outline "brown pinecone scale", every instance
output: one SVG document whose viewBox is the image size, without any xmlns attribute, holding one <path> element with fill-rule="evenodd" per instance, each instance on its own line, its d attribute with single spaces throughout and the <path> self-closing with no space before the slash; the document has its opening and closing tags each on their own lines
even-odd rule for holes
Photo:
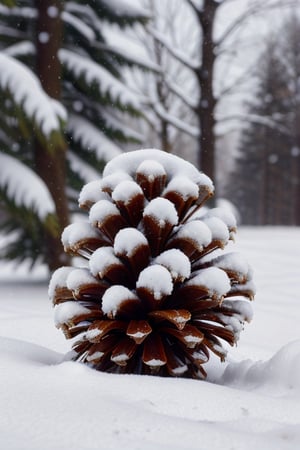
<svg viewBox="0 0 300 450">
<path fill-rule="evenodd" d="M 107 164 L 101 180 L 92 182 L 83 187 L 79 200 L 80 207 L 88 212 L 88 220 L 69 225 L 61 236 L 66 253 L 83 258 L 83 267 L 63 267 L 54 272 L 49 287 L 49 294 L 55 308 L 55 323 L 73 343 L 72 359 L 86 363 L 99 371 L 204 378 L 206 373 L 204 366 L 212 353 L 224 360 L 228 343 L 234 345 L 245 322 L 251 319 L 252 310 L 249 302 L 254 296 L 252 273 L 247 263 L 239 254 L 222 252 L 236 231 L 235 218 L 226 210 L 201 208 L 205 201 L 213 195 L 213 185 L 210 179 L 189 163 L 177 157 L 155 149 L 147 149 L 121 154 Z"/>
</svg>

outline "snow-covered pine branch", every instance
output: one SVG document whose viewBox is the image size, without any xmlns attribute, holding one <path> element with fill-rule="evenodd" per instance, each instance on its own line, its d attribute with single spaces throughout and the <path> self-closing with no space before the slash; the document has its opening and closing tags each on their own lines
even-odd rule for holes
<svg viewBox="0 0 300 450">
<path fill-rule="evenodd" d="M 31 55 L 35 54 L 35 47 L 33 43 L 27 40 L 24 40 L 11 45 L 12 46 L 6 47 L 2 52 L 9 56 L 14 58 L 18 58 L 27 55 Z"/>
<path fill-rule="evenodd" d="M 150 17 L 149 12 L 144 8 L 136 3 L 135 4 L 129 0 L 101 0 L 101 6 L 103 10 L 105 7 L 105 12 L 107 16 L 111 15 L 115 19 L 120 18 L 122 22 L 122 25 L 124 25 L 124 18 L 128 23 L 132 20 L 139 20 L 146 19 Z"/>
<path fill-rule="evenodd" d="M 84 38 L 90 42 L 92 42 L 96 39 L 96 35 L 93 29 L 83 21 L 74 15 L 66 11 L 62 11 L 62 17 L 63 21 L 74 29 Z"/>
<path fill-rule="evenodd" d="M 36 9 L 34 8 L 24 6 L 22 7 L 13 6 L 15 7 L 9 7 L 4 5 L 0 5 L 0 15 L 11 17 L 21 18 L 28 19 L 35 19 L 37 16 Z"/>
<path fill-rule="evenodd" d="M 26 117 L 34 127 L 37 127 L 43 138 L 47 140 L 53 132 L 60 135 L 62 131 L 62 122 L 66 120 L 67 114 L 62 105 L 58 106 L 57 102 L 52 99 L 44 92 L 38 79 L 25 65 L 4 53 L 0 51 L 0 90 L 5 93 L 7 92 L 14 104 L 20 108 Z"/>
<path fill-rule="evenodd" d="M 200 69 L 201 65 L 199 61 L 195 61 L 189 57 L 182 51 L 179 49 L 174 47 L 170 41 L 160 32 L 154 28 L 150 26 L 147 26 L 147 31 L 152 35 L 154 39 L 164 46 L 169 53 L 177 60 L 185 66 L 192 70 L 192 71 L 196 71 Z"/>
<path fill-rule="evenodd" d="M 93 82 L 97 87 L 100 95 L 109 97 L 112 103 L 118 103 L 125 107 L 127 107 L 137 111 L 140 109 L 140 103 L 137 96 L 109 72 L 105 69 L 93 61 L 71 51 L 62 48 L 59 52 L 59 57 L 64 67 L 78 79 L 79 77 L 83 77 L 86 84 L 91 85 Z"/>
<path fill-rule="evenodd" d="M 19 206 L 24 206 L 29 209 L 33 209 L 41 220 L 44 221 L 48 215 L 55 212 L 55 206 L 47 187 L 38 175 L 20 161 L 13 157 L 0 152 L 0 189 L 6 191 L 6 195 Z"/>
<path fill-rule="evenodd" d="M 101 26 L 101 33 L 105 39 L 105 43 L 96 42 L 97 47 L 115 54 L 123 59 L 129 63 L 134 65 L 143 69 L 150 70 L 156 73 L 161 73 L 162 69 L 155 61 L 151 59 L 142 46 L 137 41 L 123 33 L 116 27 L 109 26 L 103 23 Z"/>
<path fill-rule="evenodd" d="M 105 110 L 101 110 L 101 115 L 105 122 L 107 128 L 118 134 L 119 138 L 116 140 L 125 141 L 123 140 L 134 142 L 142 143 L 144 139 L 144 135 L 142 133 L 135 130 L 126 125 L 123 121 L 120 121 L 120 118 L 116 117 L 112 109 L 106 108 Z"/>
<path fill-rule="evenodd" d="M 99 179 L 99 172 L 98 172 L 89 164 L 88 164 L 83 160 L 75 153 L 71 150 L 69 150 L 67 154 L 67 159 L 70 166 L 72 170 L 80 176 L 84 181 L 84 183 L 87 183 L 94 180 Z"/>
<path fill-rule="evenodd" d="M 107 162 L 112 158 L 116 156 L 121 153 L 121 149 L 104 135 L 103 133 L 90 122 L 82 117 L 74 115 L 71 115 L 69 119 L 68 126 L 68 130 L 71 132 L 73 140 L 79 142 L 87 151 L 92 150 L 96 153 L 98 159 Z"/>
</svg>

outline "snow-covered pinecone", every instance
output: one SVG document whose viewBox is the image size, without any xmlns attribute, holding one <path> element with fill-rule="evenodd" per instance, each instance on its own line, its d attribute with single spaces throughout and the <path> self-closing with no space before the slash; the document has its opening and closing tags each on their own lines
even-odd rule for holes
<svg viewBox="0 0 300 450">
<path fill-rule="evenodd" d="M 69 225 L 63 233 L 62 240 L 66 252 L 86 259 L 89 263 L 84 268 L 62 267 L 53 274 L 49 287 L 49 294 L 55 306 L 56 327 L 61 328 L 67 338 L 76 338 L 73 347 L 73 359 L 82 361 L 101 371 L 204 378 L 206 373 L 203 367 L 212 352 L 224 360 L 226 353 L 226 342 L 232 345 L 236 342 L 245 321 L 250 321 L 252 310 L 248 301 L 254 294 L 251 272 L 246 261 L 235 253 L 221 253 L 236 231 L 235 219 L 231 214 L 218 208 L 206 210 L 200 206 L 214 193 L 211 180 L 189 163 L 173 155 L 152 148 L 121 154 L 107 164 L 101 180 L 88 183 L 82 190 L 79 200 L 80 206 L 90 212 L 88 221 Z"/>
</svg>

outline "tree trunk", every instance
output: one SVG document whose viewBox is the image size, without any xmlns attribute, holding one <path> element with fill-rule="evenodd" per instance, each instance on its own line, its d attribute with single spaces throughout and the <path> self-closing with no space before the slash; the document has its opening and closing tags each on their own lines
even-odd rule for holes
<svg viewBox="0 0 300 450">
<path fill-rule="evenodd" d="M 38 13 L 36 29 L 36 72 L 46 93 L 51 97 L 59 100 L 61 93 L 61 66 L 58 57 L 58 51 L 61 46 L 62 38 L 62 29 L 61 12 L 63 5 L 63 1 L 59 0 L 35 0 L 35 5 Z M 59 227 L 55 235 L 47 231 L 47 263 L 51 271 L 64 264 L 66 260 L 60 239 L 60 236 L 63 229 L 69 222 L 68 217 L 68 206 L 65 187 L 66 173 L 66 145 L 55 148 L 46 149 L 40 142 L 36 141 L 35 146 L 35 170 L 46 184 L 53 198 L 55 204 Z"/>
<path fill-rule="evenodd" d="M 198 112 L 200 132 L 199 150 L 198 157 L 199 168 L 214 181 L 215 179 L 215 122 L 214 113 L 216 102 L 213 91 L 213 82 L 215 59 L 213 36 L 213 27 L 215 19 L 215 14 L 219 5 L 216 1 L 205 0 L 202 10 L 198 12 L 198 17 L 202 31 L 202 63 L 201 67 L 197 73 L 198 80 L 200 85 L 201 93 L 198 108 Z"/>
</svg>

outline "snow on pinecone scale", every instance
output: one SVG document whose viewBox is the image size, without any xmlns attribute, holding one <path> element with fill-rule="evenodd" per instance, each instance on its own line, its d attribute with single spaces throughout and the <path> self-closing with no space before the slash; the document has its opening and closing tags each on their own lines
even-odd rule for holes
<svg viewBox="0 0 300 450">
<path fill-rule="evenodd" d="M 84 223 L 75 223 L 68 226 L 61 237 L 65 251 L 72 255 L 84 257 L 88 264 L 84 268 L 62 267 L 54 273 L 49 285 L 49 295 L 55 307 L 55 322 L 68 339 L 74 339 L 72 358 L 86 363 L 98 370 L 119 373 L 154 374 L 162 376 L 180 376 L 205 379 L 206 373 L 203 367 L 212 352 L 224 360 L 226 353 L 226 342 L 232 345 L 236 342 L 245 322 L 251 319 L 252 311 L 248 301 L 254 297 L 252 273 L 246 261 L 235 253 L 220 253 L 236 232 L 236 224 L 232 215 L 217 208 L 201 212 L 201 206 L 213 193 L 212 181 L 189 163 L 175 156 L 153 149 L 147 149 L 126 153 L 116 157 L 105 168 L 102 179 L 85 185 L 79 197 L 79 205 L 89 213 L 89 219 Z"/>
</svg>

